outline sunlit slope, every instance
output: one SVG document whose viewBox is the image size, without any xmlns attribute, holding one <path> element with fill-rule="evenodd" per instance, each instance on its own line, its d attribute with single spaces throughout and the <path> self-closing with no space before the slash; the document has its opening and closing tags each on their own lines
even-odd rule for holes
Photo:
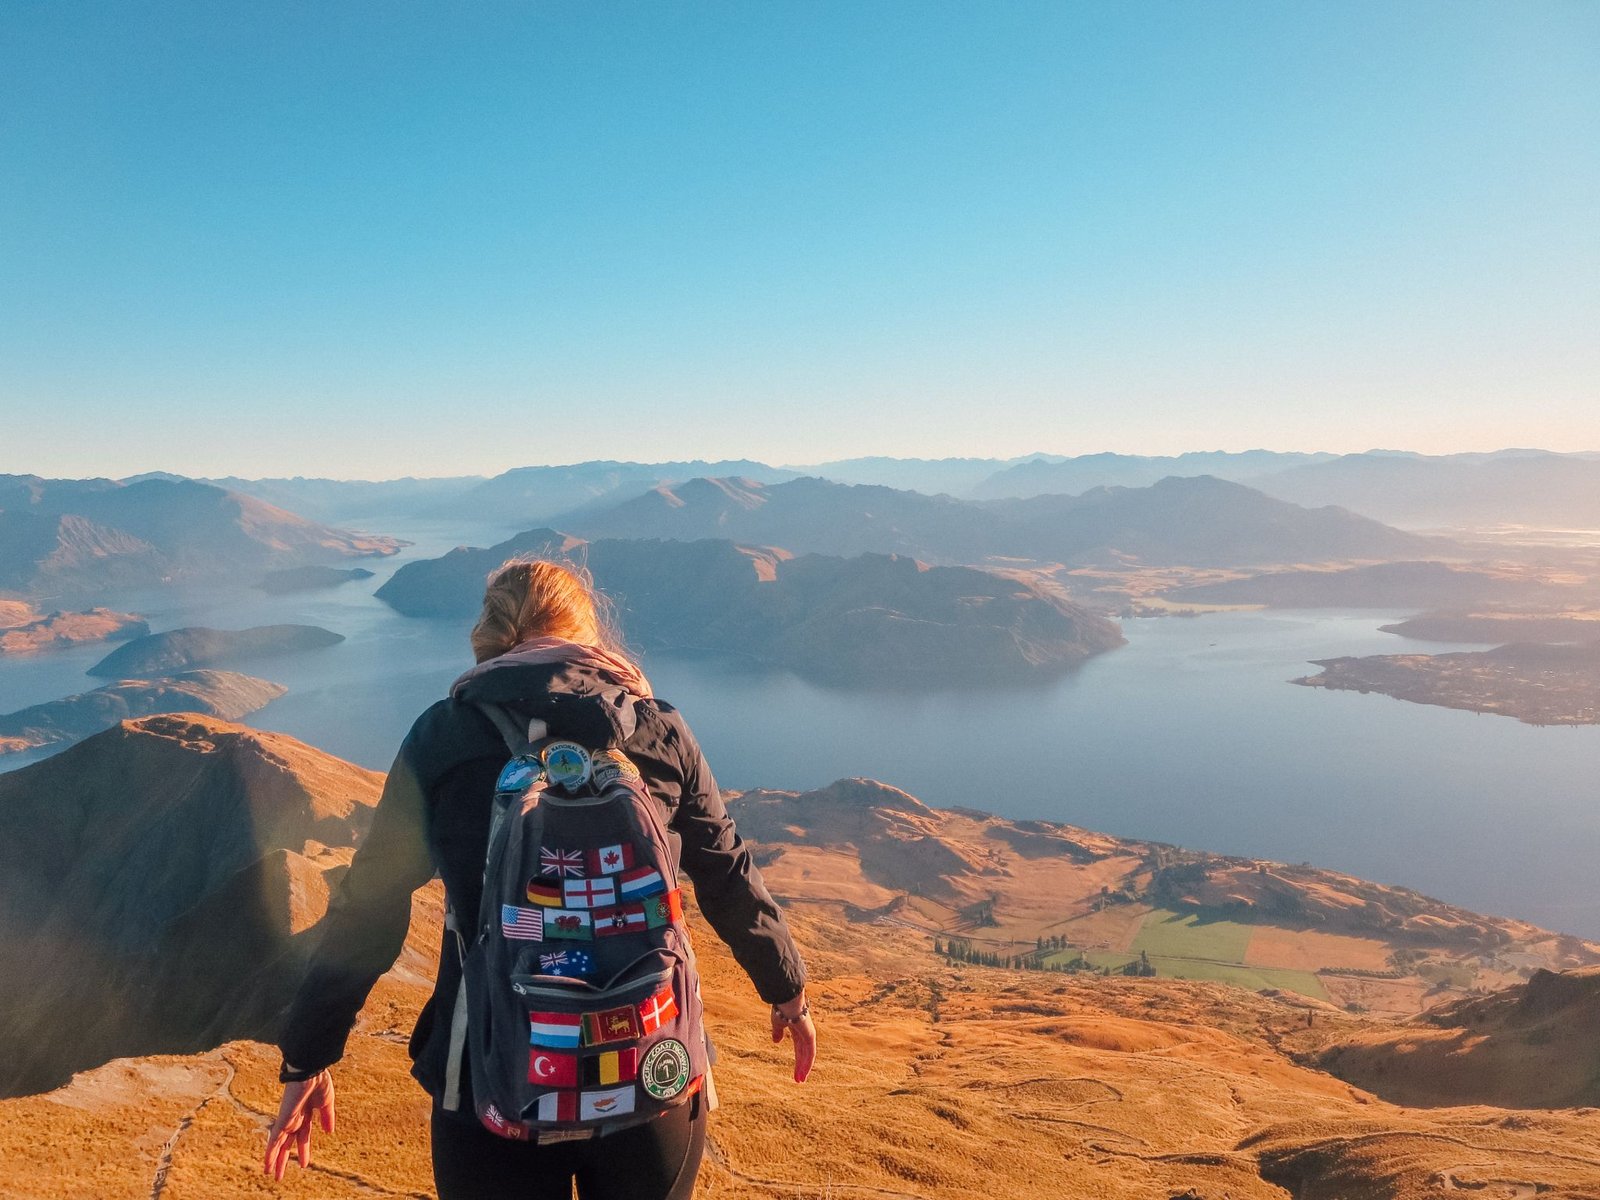
<svg viewBox="0 0 1600 1200">
<path fill-rule="evenodd" d="M 1600 1132 L 1589 1110 L 1398 1107 L 1317 1068 L 1328 1048 L 1361 1046 L 1361 1060 L 1400 1074 L 1414 1028 L 1279 988 L 1264 993 L 1217 983 L 1008 969 L 953 962 L 933 951 L 934 939 L 1037 947 L 1032 928 L 1130 928 L 1153 959 L 1214 955 L 1273 956 L 1266 969 L 1306 971 L 1328 956 L 1373 956 L 1389 944 L 1349 914 L 1381 908 L 1390 938 L 1520 939 L 1523 954 L 1582 959 L 1594 948 L 1328 873 L 1199 856 L 1056 825 L 934 809 L 873 781 L 846 781 L 812 794 L 748 793 L 733 806 L 788 909 L 812 970 L 823 1057 L 810 1083 L 796 1087 L 750 985 L 693 911 L 722 1098 L 700 1195 L 735 1197 L 1199 1197 L 1410 1200 L 1451 1195 L 1581 1197 L 1600 1196 Z M 241 994 L 194 988 L 197 980 L 228 978 L 264 933 L 292 941 L 313 931 L 380 780 L 287 738 L 190 716 L 129 723 L 8 780 L 32 778 L 32 787 L 0 792 L 10 853 L 70 866 L 68 895 L 131 938 L 142 895 L 186 905 L 152 933 L 159 949 L 182 942 L 181 968 L 142 980 L 179 1019 L 190 1054 L 123 1058 L 88 1069 L 57 1090 L 0 1101 L 0 1142 L 7 1198 L 428 1197 L 427 1100 L 409 1076 L 405 1042 L 428 990 L 442 927 L 438 884 L 420 892 L 403 957 L 377 987 L 338 1070 L 340 1124 L 309 1171 L 276 1188 L 257 1174 L 266 1125 L 277 1102 L 276 1051 L 234 1037 L 217 1019 Z M 1579 998 L 1540 1009 L 1570 1060 L 1600 1053 L 1600 1035 Z M 32 1035 L 81 1042 L 90 1018 L 64 1009 Z M 1300 931 L 1262 918 L 1292 901 L 1312 926 Z M 254 896 L 260 925 L 216 922 Z M 1581 973 L 1551 977 L 1566 1000 L 1590 985 Z M 53 952 L 105 953 L 107 940 L 81 937 Z M 133 831 L 164 813 L 177 819 L 147 839 Z M 1522 1006 L 1517 990 L 1476 1004 Z M 92 963 L 72 961 L 72 978 L 95 978 Z"/>
</svg>

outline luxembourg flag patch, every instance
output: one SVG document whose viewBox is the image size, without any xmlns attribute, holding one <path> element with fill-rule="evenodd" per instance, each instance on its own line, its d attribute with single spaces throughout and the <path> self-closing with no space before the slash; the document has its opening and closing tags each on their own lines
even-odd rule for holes
<svg viewBox="0 0 1600 1200">
<path fill-rule="evenodd" d="M 642 867 L 625 871 L 621 874 L 619 886 L 620 895 L 623 900 L 638 900 L 665 890 L 665 883 L 659 871 L 650 867 Z"/>
<path fill-rule="evenodd" d="M 530 1044 L 558 1048 L 577 1048 L 581 1045 L 583 1020 L 582 1015 L 549 1012 L 531 1011 L 530 1015 Z"/>
</svg>

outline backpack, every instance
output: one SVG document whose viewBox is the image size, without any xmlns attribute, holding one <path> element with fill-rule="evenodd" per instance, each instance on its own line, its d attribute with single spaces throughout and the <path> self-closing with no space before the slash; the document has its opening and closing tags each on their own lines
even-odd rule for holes
<svg viewBox="0 0 1600 1200">
<path fill-rule="evenodd" d="M 505 710 L 482 705 L 513 751 L 496 784 L 478 923 L 465 956 L 457 1025 L 462 1015 L 475 1110 L 482 1125 L 506 1139 L 546 1142 L 592 1137 L 646 1122 L 698 1094 L 707 1079 L 708 1060 L 698 974 L 684 918 L 672 838 L 638 771 L 618 748 L 589 748 L 569 740 L 548 738 L 542 721 L 532 721 L 527 737 Z"/>
</svg>

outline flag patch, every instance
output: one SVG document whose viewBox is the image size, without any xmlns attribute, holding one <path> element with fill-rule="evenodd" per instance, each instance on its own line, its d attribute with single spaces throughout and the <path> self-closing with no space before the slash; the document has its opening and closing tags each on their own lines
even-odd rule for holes
<svg viewBox="0 0 1600 1200">
<path fill-rule="evenodd" d="M 607 876 L 620 873 L 633 866 L 633 850 L 630 844 L 616 844 L 590 850 L 587 857 L 590 874 L 598 876 Z"/>
<path fill-rule="evenodd" d="M 539 954 L 539 969 L 541 974 L 569 977 L 582 977 L 592 969 L 592 959 L 586 951 L 575 949 Z"/>
<path fill-rule="evenodd" d="M 571 1091 L 548 1092 L 540 1097 L 538 1103 L 538 1119 L 542 1121 L 555 1122 L 569 1122 L 578 1120 L 578 1093 Z"/>
<path fill-rule="evenodd" d="M 577 1048 L 581 1043 L 584 1018 L 577 1014 L 531 1011 L 530 1016 L 530 1043 L 536 1046 L 563 1048 Z"/>
<path fill-rule="evenodd" d="M 642 867 L 622 872 L 620 883 L 620 893 L 623 900 L 636 900 L 653 895 L 665 889 L 665 883 L 659 871 L 650 867 Z"/>
<path fill-rule="evenodd" d="M 638 1039 L 642 1032 L 638 1013 L 632 1004 L 600 1012 L 584 1014 L 582 1022 L 584 1044 L 592 1046 L 612 1042 Z"/>
<path fill-rule="evenodd" d="M 560 907 L 562 903 L 562 890 L 557 884 L 542 884 L 536 880 L 530 880 L 526 888 L 526 899 L 533 904 L 549 907 Z"/>
<path fill-rule="evenodd" d="M 664 894 L 645 901 L 646 920 L 649 928 L 659 928 L 683 921 L 683 913 L 681 889 L 674 889 Z"/>
<path fill-rule="evenodd" d="M 636 1080 L 638 1065 L 638 1048 L 630 1047 L 605 1053 L 582 1060 L 583 1086 L 608 1086 Z"/>
<path fill-rule="evenodd" d="M 597 910 L 593 913 L 595 936 L 600 937 L 645 930 L 648 926 L 643 905 L 631 904 Z"/>
<path fill-rule="evenodd" d="M 582 851 L 541 847 L 539 853 L 540 875 L 564 877 L 581 877 L 584 872 L 584 856 Z"/>
<path fill-rule="evenodd" d="M 568 908 L 589 909 L 608 907 L 616 903 L 615 884 L 611 878 L 592 879 L 564 879 L 561 884 L 563 900 Z"/>
<path fill-rule="evenodd" d="M 580 1092 L 579 1120 L 601 1119 L 633 1113 L 635 1105 L 634 1087 L 629 1085 L 604 1091 Z"/>
<path fill-rule="evenodd" d="M 549 914 L 545 922 L 545 938 L 551 940 L 561 939 L 580 940 L 589 940 L 591 936 L 591 913 L 584 910 L 563 909 Z"/>
<path fill-rule="evenodd" d="M 502 905 L 502 933 L 507 938 L 527 940 L 543 940 L 544 911 L 539 908 L 525 908 L 512 905 Z"/>
<path fill-rule="evenodd" d="M 673 990 L 670 984 L 638 1006 L 638 1015 L 644 1034 L 656 1032 L 679 1015 Z"/>
<path fill-rule="evenodd" d="M 486 1128 L 500 1136 L 513 1140 L 526 1140 L 528 1136 L 527 1131 L 521 1123 L 508 1122 L 492 1103 L 487 1106 L 480 1119 Z"/>
<path fill-rule="evenodd" d="M 556 1088 L 562 1087 L 571 1088 L 577 1086 L 578 1061 L 575 1055 L 556 1053 L 535 1047 L 530 1053 L 528 1080 L 530 1084 Z"/>
</svg>

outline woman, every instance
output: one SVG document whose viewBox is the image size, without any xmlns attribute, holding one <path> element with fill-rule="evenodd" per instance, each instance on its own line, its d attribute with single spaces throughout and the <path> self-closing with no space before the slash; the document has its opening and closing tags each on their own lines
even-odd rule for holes
<svg viewBox="0 0 1600 1200">
<path fill-rule="evenodd" d="M 511 705 L 544 719 L 551 735 L 598 747 L 609 734 L 600 694 L 621 689 L 638 698 L 636 730 L 620 747 L 641 772 L 652 796 L 665 805 L 702 912 L 770 1005 L 773 1042 L 793 1038 L 796 1082 L 805 1081 L 815 1055 L 815 1030 L 806 1004 L 804 966 L 780 912 L 729 819 L 697 743 L 675 708 L 654 698 L 640 669 L 619 650 L 588 580 L 549 562 L 511 561 L 492 574 L 470 642 L 477 664 L 415 722 L 394 763 L 371 825 L 326 920 L 326 932 L 289 1013 L 281 1043 L 285 1092 L 268 1137 L 265 1170 L 281 1180 L 292 1150 L 303 1167 L 310 1163 L 313 1124 L 332 1132 L 335 1096 L 330 1072 L 373 985 L 398 957 L 409 925 L 411 893 L 439 873 L 452 913 L 464 913 L 469 930 L 479 906 L 492 796 L 508 752 L 500 734 L 478 705 Z M 473 1112 L 470 1078 L 451 1078 L 450 1025 L 461 972 L 456 936 L 446 932 L 435 987 L 410 1041 L 414 1075 L 433 1097 L 430 1141 L 439 1200 L 568 1200 L 575 1182 L 582 1200 L 676 1200 L 691 1194 L 704 1145 L 708 1099 L 705 1091 L 653 1121 L 602 1137 L 543 1145 L 503 1139 L 480 1126 Z"/>
</svg>

